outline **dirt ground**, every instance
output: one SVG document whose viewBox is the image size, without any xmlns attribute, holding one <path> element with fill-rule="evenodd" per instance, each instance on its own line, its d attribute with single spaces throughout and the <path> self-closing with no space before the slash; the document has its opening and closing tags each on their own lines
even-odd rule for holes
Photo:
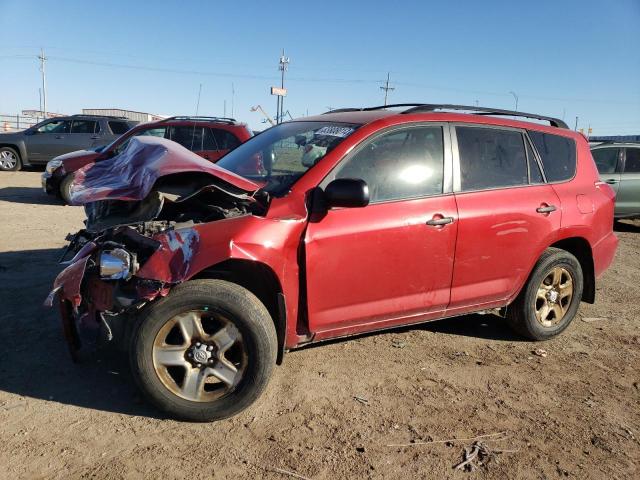
<svg viewBox="0 0 640 480">
<path fill-rule="evenodd" d="M 599 282 L 596 305 L 582 304 L 578 317 L 561 337 L 544 343 L 531 343 L 514 336 L 498 317 L 473 315 L 292 351 L 275 371 L 265 395 L 250 409 L 230 420 L 209 424 L 183 423 L 168 419 L 142 400 L 131 381 L 125 359 L 114 353 L 103 353 L 87 363 L 76 366 L 69 360 L 55 312 L 41 306 L 58 270 L 57 259 L 66 234 L 82 227 L 83 209 L 63 206 L 39 189 L 39 172 L 0 173 L 0 339 L 0 478 L 193 478 L 337 479 L 342 478 L 588 478 L 627 479 L 640 477 L 640 222 L 618 224 L 620 246 L 614 265 Z M 506 432 L 481 439 L 495 455 L 473 473 L 453 469 L 476 436 Z M 541 347 L 547 356 L 532 353 Z"/>
</svg>

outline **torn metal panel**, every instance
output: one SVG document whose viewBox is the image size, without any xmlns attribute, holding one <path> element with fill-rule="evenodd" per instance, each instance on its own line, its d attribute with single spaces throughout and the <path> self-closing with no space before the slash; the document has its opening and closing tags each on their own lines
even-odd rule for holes
<svg viewBox="0 0 640 480">
<path fill-rule="evenodd" d="M 160 138 L 144 137 L 133 137 L 125 150 L 111 159 L 89 164 L 75 172 L 74 183 L 71 190 L 71 199 L 73 204 L 79 205 L 102 200 L 141 201 L 147 197 L 159 178 L 175 174 L 194 173 L 201 173 L 246 193 L 254 193 L 260 188 L 258 184 L 215 165 L 174 142 Z"/>
</svg>

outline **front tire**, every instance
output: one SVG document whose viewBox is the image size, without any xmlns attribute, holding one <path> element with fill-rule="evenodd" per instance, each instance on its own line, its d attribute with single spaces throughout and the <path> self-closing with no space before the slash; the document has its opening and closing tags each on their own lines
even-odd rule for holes
<svg viewBox="0 0 640 480">
<path fill-rule="evenodd" d="M 60 183 L 59 189 L 61 198 L 65 204 L 70 205 L 71 203 L 71 189 L 74 179 L 73 173 L 71 173 L 66 175 Z"/>
<path fill-rule="evenodd" d="M 235 284 L 219 280 L 194 280 L 175 287 L 168 296 L 154 303 L 147 309 L 132 336 L 131 363 L 134 379 L 148 399 L 162 410 L 178 418 L 195 421 L 210 421 L 223 419 L 236 414 L 250 406 L 261 394 L 266 387 L 276 361 L 277 339 L 274 324 L 265 306 L 249 291 Z"/>
<path fill-rule="evenodd" d="M 514 330 L 523 336 L 533 340 L 546 340 L 556 336 L 566 329 L 576 315 L 581 300 L 584 284 L 582 268 L 576 257 L 564 250 L 549 247 L 541 256 L 529 278 L 527 283 L 517 298 L 507 309 L 507 319 Z"/>
<path fill-rule="evenodd" d="M 0 147 L 0 170 L 5 171 L 17 171 L 21 170 L 22 165 L 20 157 L 17 151 L 10 147 Z"/>
</svg>

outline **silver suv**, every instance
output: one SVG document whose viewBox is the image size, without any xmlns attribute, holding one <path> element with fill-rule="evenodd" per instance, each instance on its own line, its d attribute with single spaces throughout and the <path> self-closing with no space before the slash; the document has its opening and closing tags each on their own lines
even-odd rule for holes
<svg viewBox="0 0 640 480">
<path fill-rule="evenodd" d="M 601 180 L 611 185 L 616 193 L 615 218 L 640 218 L 640 143 L 627 143 L 605 142 L 591 148 L 592 154 L 599 172 Z"/>
<path fill-rule="evenodd" d="M 36 164 L 45 164 L 54 157 L 73 151 L 89 149 L 108 144 L 138 123 L 123 117 L 88 115 L 80 115 L 47 119 L 23 131 L 0 134 L 0 170 L 9 171 L 19 170 L 24 166 L 28 166 Z"/>
</svg>

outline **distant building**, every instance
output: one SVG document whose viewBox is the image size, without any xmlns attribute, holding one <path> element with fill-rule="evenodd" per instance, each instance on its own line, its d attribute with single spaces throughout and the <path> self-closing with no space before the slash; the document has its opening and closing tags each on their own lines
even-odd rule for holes
<svg viewBox="0 0 640 480">
<path fill-rule="evenodd" d="M 589 139 L 590 142 L 640 142 L 640 135 L 620 135 L 616 136 L 590 136 Z"/>
<path fill-rule="evenodd" d="M 144 122 L 156 121 L 164 119 L 166 116 L 142 112 L 113 108 L 105 109 L 83 109 L 81 113 L 92 115 L 102 115 L 123 117 L 143 123 Z"/>
</svg>

